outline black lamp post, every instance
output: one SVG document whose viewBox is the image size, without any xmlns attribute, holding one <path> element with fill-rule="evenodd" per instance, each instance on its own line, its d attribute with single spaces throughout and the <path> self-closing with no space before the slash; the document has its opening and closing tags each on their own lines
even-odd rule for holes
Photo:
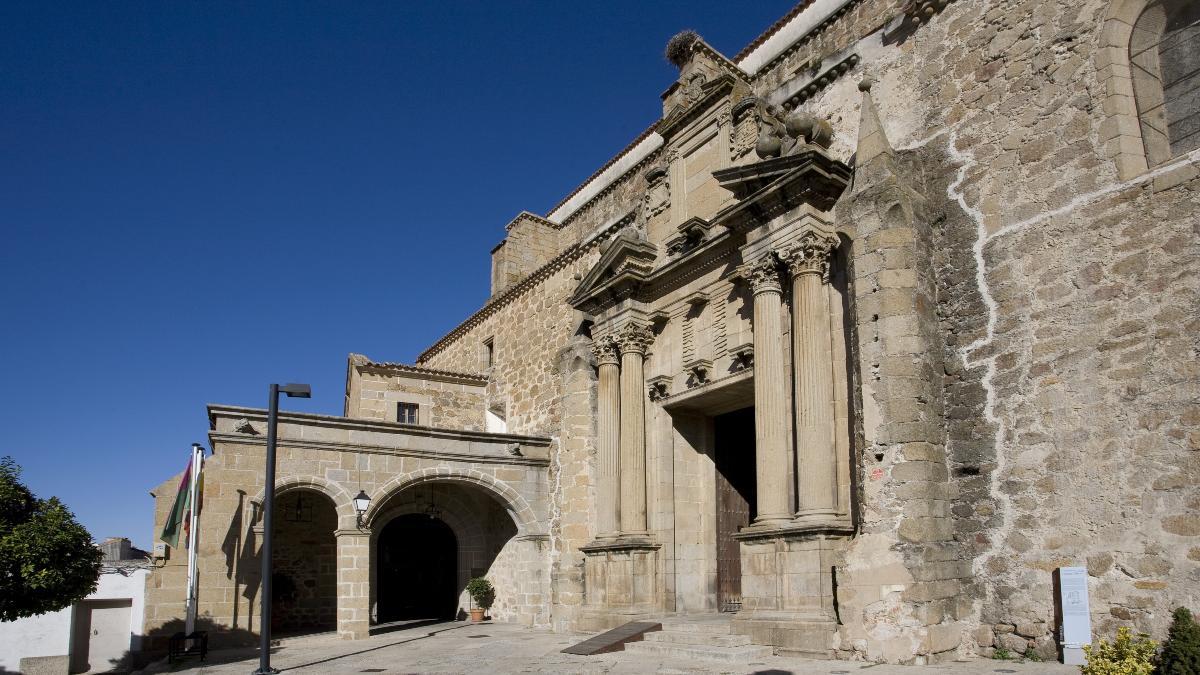
<svg viewBox="0 0 1200 675">
<path fill-rule="evenodd" d="M 311 389 L 309 385 L 288 383 L 284 385 L 270 384 L 264 493 L 262 565 L 260 627 L 260 665 L 253 675 L 267 675 L 280 672 L 270 666 L 270 637 L 272 589 L 271 579 L 272 571 L 272 547 L 273 513 L 276 455 L 276 439 L 278 404 L 278 394 L 283 393 L 290 397 L 311 398 Z"/>
</svg>

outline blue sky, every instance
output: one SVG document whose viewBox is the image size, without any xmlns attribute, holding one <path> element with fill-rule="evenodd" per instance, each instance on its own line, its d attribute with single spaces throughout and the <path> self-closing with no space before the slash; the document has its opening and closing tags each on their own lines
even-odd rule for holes
<svg viewBox="0 0 1200 675">
<path fill-rule="evenodd" d="M 406 363 L 487 300 L 490 248 L 503 238 L 503 225 L 523 208 L 541 215 L 661 114 L 659 97 L 676 72 L 661 56 L 666 40 L 679 29 L 693 28 L 730 57 L 791 8 L 792 0 L 740 3 L 688 0 L 664 2 L 7 2 L 0 5 L 0 455 L 14 456 L 37 495 L 61 497 L 96 537 L 127 536 L 143 547 L 153 540 L 151 488 L 184 466 L 190 442 L 207 443 L 207 402 L 265 407 L 268 383 L 298 381 L 313 385 L 313 400 L 284 399 L 288 409 L 340 415 L 347 353 Z"/>
</svg>

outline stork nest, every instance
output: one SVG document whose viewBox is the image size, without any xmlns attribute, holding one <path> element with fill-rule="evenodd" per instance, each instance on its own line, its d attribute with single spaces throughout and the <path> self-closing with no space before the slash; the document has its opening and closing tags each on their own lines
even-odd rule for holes
<svg viewBox="0 0 1200 675">
<path fill-rule="evenodd" d="M 678 68 L 681 68 L 689 61 L 693 44 L 701 38 L 695 30 L 687 29 L 678 33 L 669 40 L 666 46 L 664 57 Z"/>
</svg>

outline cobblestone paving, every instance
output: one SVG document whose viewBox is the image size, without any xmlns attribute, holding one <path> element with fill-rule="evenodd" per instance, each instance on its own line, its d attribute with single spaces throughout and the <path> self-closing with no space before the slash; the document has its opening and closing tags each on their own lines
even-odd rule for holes
<svg viewBox="0 0 1200 675">
<path fill-rule="evenodd" d="M 563 654 L 559 651 L 585 637 L 531 630 L 512 625 L 451 622 L 407 629 L 352 642 L 341 641 L 330 635 L 286 640 L 273 652 L 272 666 L 285 673 L 373 673 L 390 674 L 431 673 L 612 673 L 617 674 L 656 673 L 660 674 L 725 673 L 772 675 L 802 674 L 839 675 L 918 675 L 926 673 L 980 675 L 996 673 L 1078 673 L 1077 668 L 1054 664 L 984 660 L 919 667 L 773 657 L 743 666 L 672 659 L 655 659 L 624 652 L 587 657 Z M 164 663 L 154 664 L 142 673 L 185 672 L 200 675 L 230 674 L 247 675 L 257 669 L 258 657 L 254 650 L 214 651 L 206 663 L 186 662 L 169 667 Z"/>
</svg>

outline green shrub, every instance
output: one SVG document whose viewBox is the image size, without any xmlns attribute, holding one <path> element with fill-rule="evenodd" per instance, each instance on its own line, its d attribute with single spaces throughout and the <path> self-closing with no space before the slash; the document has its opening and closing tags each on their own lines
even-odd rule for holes
<svg viewBox="0 0 1200 675">
<path fill-rule="evenodd" d="M 992 658 L 998 660 L 1009 660 L 1013 657 L 1010 651 L 1004 647 L 996 647 L 993 651 Z"/>
<path fill-rule="evenodd" d="M 1115 639 L 1111 644 L 1104 640 L 1098 640 L 1096 644 L 1083 646 L 1086 657 L 1086 664 L 1082 668 L 1082 675 L 1153 675 L 1157 643 L 1148 639 L 1148 635 L 1140 633 L 1135 637 L 1128 627 L 1120 627 Z"/>
<path fill-rule="evenodd" d="M 1173 621 L 1169 629 L 1167 641 L 1163 648 L 1157 673 L 1161 675 L 1200 675 L 1200 626 L 1195 622 L 1191 613 L 1188 609 L 1181 607 L 1173 612 Z"/>
<path fill-rule="evenodd" d="M 476 577 L 469 580 L 466 590 L 473 600 L 477 607 L 484 609 L 488 609 L 493 605 L 495 593 L 494 588 L 490 582 L 484 577 Z"/>
</svg>

